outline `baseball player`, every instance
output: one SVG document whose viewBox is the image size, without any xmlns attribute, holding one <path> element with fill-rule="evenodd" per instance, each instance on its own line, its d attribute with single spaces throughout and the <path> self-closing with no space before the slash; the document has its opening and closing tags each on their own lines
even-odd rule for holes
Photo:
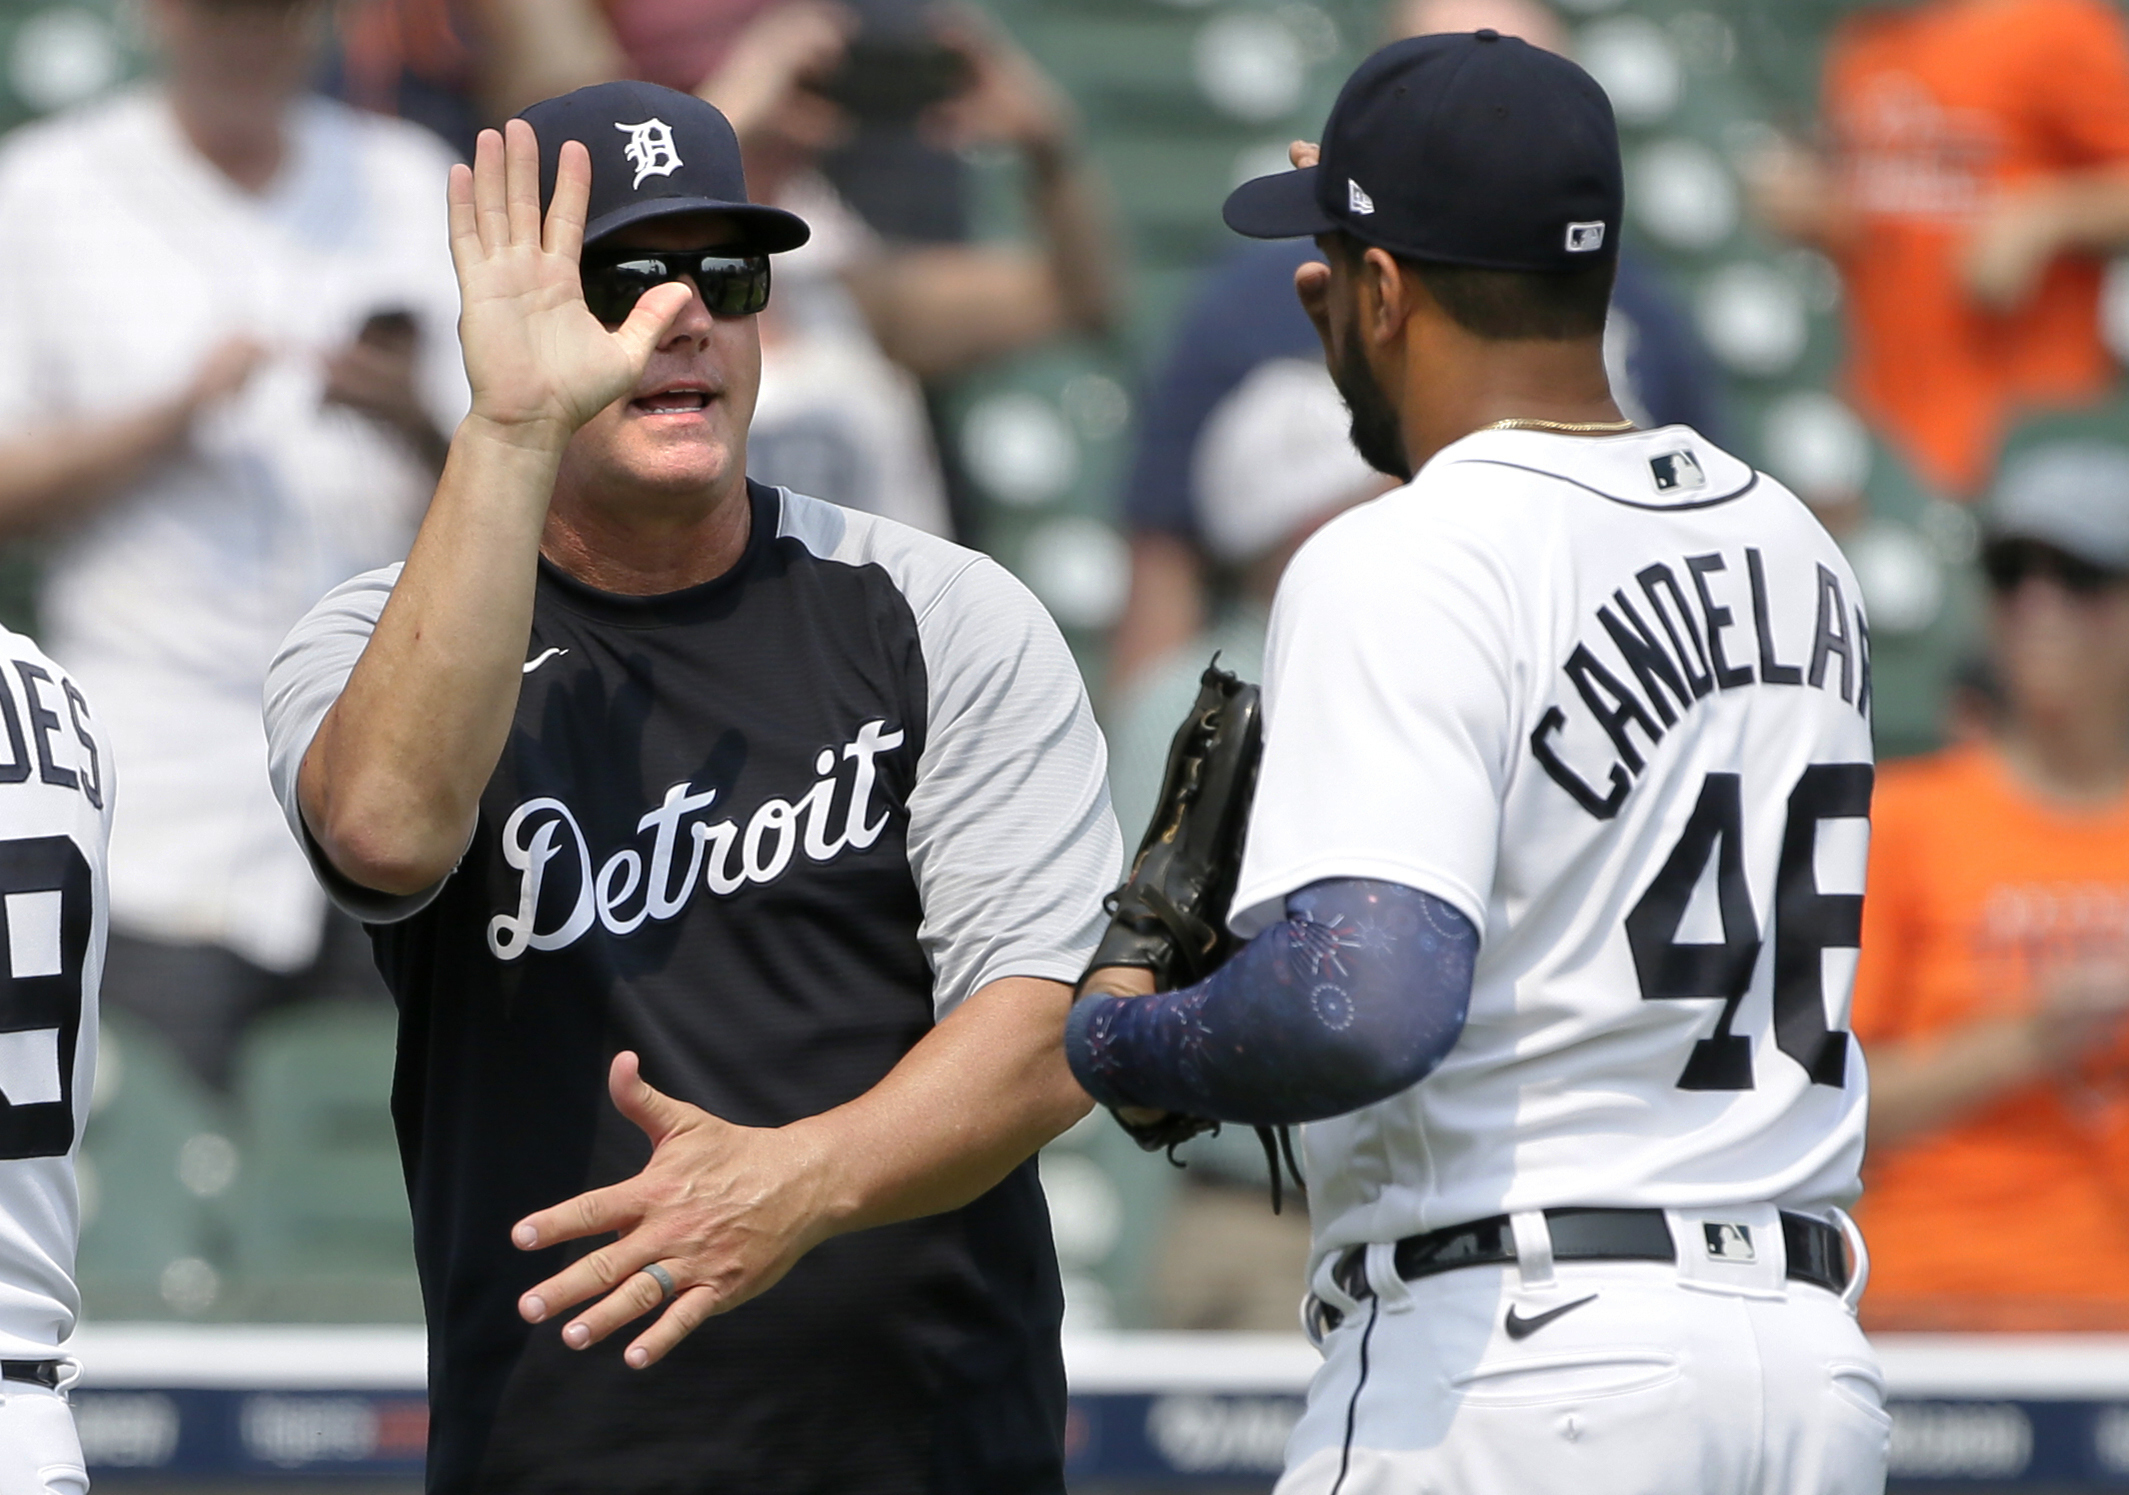
<svg viewBox="0 0 2129 1495">
<path fill-rule="evenodd" d="M 611 82 L 535 105 L 453 174 L 451 213 L 472 404 L 408 562 L 339 587 L 291 635 L 268 682 L 270 761 L 289 818 L 338 901 L 368 921 L 403 1020 L 395 1100 L 432 1341 L 430 1490 L 1061 1495 L 1064 1411 L 1058 1271 L 1031 1153 L 1088 1109 L 1063 1060 L 1060 1035 L 1119 857 L 1101 742 L 1068 650 L 1038 603 L 992 561 L 911 528 L 748 481 L 744 464 L 772 256 L 805 240 L 801 219 L 749 201 L 731 126 L 701 99 L 650 85 Z"/>
<path fill-rule="evenodd" d="M 0 908 L 4 908 L 5 981 L 0 983 L 0 1495 L 82 1495 L 89 1483 L 66 1394 L 80 1367 L 62 1351 L 81 1310 L 73 1275 L 81 1214 L 75 1167 L 96 1071 L 97 995 L 105 952 L 108 912 L 106 858 L 113 794 L 112 762 L 81 689 L 27 637 L 0 628 Z"/>
<path fill-rule="evenodd" d="M 1615 124 L 1599 86 L 1566 60 L 1486 31 L 1397 42 L 1362 63 L 1294 172 L 1246 183 L 1227 200 L 1229 226 L 1258 237 L 1316 235 L 1327 260 L 1296 275 L 1367 458 L 1407 485 L 1330 522 L 1293 561 L 1275 600 L 1266 665 L 1263 754 L 1230 927 L 1249 942 L 1206 979 L 1148 996 L 1163 959 L 1098 960 L 1067 1032 L 1072 1066 L 1090 1091 L 1155 1141 L 1212 1119 L 1304 1129 L 1314 1241 L 1304 1319 L 1326 1357 L 1290 1443 L 1280 1495 L 1567 1490 L 1583 1495 L 1827 1495 L 1881 1488 L 1888 1430 L 1878 1368 L 1852 1317 L 1862 1261 L 1841 1209 L 1857 1192 L 1866 1081 L 1844 1025 L 1858 933 L 1871 778 L 1869 639 L 1854 580 L 1833 543 L 1791 494 L 1683 426 L 1635 431 L 1608 394 L 1600 342 L 1623 201 Z M 1114 935 L 1189 929 L 1190 869 L 1149 856 L 1133 877 L 1177 876 L 1173 888 L 1125 888 Z"/>
</svg>

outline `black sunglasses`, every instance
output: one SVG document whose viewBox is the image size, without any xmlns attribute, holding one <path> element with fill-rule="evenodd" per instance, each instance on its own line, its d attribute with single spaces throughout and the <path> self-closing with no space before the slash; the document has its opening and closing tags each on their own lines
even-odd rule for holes
<svg viewBox="0 0 2129 1495">
<path fill-rule="evenodd" d="M 2083 597 L 2094 596 L 2129 580 L 2123 573 L 2102 567 L 2042 542 L 2024 539 L 1993 540 L 1983 549 L 1982 568 L 1991 589 L 2002 596 L 2014 593 L 2030 579 L 2041 577 L 2056 581 L 2066 592 Z"/>
<path fill-rule="evenodd" d="M 586 255 L 580 265 L 580 278 L 587 308 L 601 323 L 614 327 L 626 320 L 641 295 L 657 286 L 680 278 L 693 281 L 713 317 L 738 317 L 759 313 L 767 304 L 772 279 L 767 255 L 736 256 L 713 250 L 677 251 L 636 249 Z"/>
</svg>

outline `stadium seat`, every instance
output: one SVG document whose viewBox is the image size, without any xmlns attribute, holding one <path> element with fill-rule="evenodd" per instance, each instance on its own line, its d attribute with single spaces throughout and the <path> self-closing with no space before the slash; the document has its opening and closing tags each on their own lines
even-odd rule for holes
<svg viewBox="0 0 2129 1495">
<path fill-rule="evenodd" d="M 385 1006 L 321 1001 L 265 1019 L 249 1039 L 239 1064 L 238 1093 L 247 1120 L 248 1156 L 232 1200 L 237 1293 L 252 1316 L 267 1319 L 351 1322 L 419 1320 L 408 1209 L 388 1102 L 394 1061 L 395 1014 Z"/>
<path fill-rule="evenodd" d="M 99 1320 L 185 1317 L 214 1309 L 227 1258 L 212 1206 L 215 1178 L 199 1163 L 203 1155 L 221 1156 L 228 1147 L 229 1119 L 221 1104 L 190 1074 L 154 1033 L 119 1014 L 104 1013 L 97 1086 L 82 1152 L 83 1227 L 78 1269 L 86 1316 Z"/>
</svg>

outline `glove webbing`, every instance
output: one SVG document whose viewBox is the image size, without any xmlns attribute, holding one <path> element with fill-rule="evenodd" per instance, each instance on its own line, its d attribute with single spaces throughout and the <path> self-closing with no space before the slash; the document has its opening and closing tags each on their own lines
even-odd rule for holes
<svg viewBox="0 0 2129 1495">
<path fill-rule="evenodd" d="M 1282 1160 L 1285 1172 L 1291 1175 L 1295 1189 L 1306 1199 L 1306 1187 L 1293 1154 L 1290 1127 L 1282 1125 L 1277 1127 L 1259 1126 L 1254 1129 L 1265 1151 L 1269 1173 L 1271 1204 L 1274 1215 L 1281 1214 L 1283 1205 Z"/>
</svg>

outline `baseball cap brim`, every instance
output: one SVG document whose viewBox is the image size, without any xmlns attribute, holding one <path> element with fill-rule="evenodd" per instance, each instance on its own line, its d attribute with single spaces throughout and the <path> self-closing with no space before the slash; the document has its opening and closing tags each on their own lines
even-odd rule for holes
<svg viewBox="0 0 2129 1495">
<path fill-rule="evenodd" d="M 1342 229 L 1342 225 L 1330 218 L 1319 205 L 1317 194 L 1317 167 L 1306 167 L 1250 180 L 1233 189 L 1221 209 L 1224 223 L 1237 234 L 1260 239 L 1285 239 L 1309 237 Z"/>
<path fill-rule="evenodd" d="M 810 237 L 810 227 L 803 219 L 785 210 L 759 204 L 676 196 L 653 198 L 633 203 L 604 215 L 586 224 L 585 243 L 593 243 L 629 226 L 657 218 L 690 213 L 715 213 L 730 219 L 742 237 L 731 247 L 750 253 L 780 253 L 801 247 Z"/>
</svg>

